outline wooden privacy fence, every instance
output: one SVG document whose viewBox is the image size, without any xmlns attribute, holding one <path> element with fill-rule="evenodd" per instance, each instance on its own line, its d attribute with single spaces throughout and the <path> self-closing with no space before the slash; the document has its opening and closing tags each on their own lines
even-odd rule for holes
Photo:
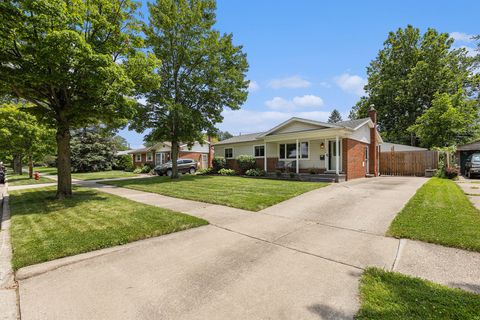
<svg viewBox="0 0 480 320">
<path fill-rule="evenodd" d="M 427 151 L 402 151 L 380 152 L 380 159 L 379 170 L 381 175 L 404 176 L 424 176 L 427 169 L 437 169 L 439 160 L 439 151 Z"/>
</svg>

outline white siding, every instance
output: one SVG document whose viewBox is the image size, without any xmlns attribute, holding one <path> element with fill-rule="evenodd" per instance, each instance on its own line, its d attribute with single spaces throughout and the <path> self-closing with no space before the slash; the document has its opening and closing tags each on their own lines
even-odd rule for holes
<svg viewBox="0 0 480 320">
<path fill-rule="evenodd" d="M 293 122 L 274 131 L 270 135 L 287 133 L 305 131 L 319 129 L 325 128 L 324 127 L 312 124 L 296 121 Z"/>
<path fill-rule="evenodd" d="M 203 147 L 199 142 L 195 142 L 192 148 L 188 148 L 188 146 L 183 147 L 182 150 L 182 151 L 186 151 L 204 153 L 208 153 L 208 143 L 204 142 Z"/>
<path fill-rule="evenodd" d="M 370 144 L 370 127 L 368 126 L 368 122 L 361 127 L 352 133 L 348 138 L 352 139 L 369 144 Z"/>
</svg>

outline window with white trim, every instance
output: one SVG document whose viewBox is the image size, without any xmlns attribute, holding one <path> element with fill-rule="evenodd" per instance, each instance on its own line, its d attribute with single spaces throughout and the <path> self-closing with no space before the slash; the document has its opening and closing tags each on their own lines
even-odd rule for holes
<svg viewBox="0 0 480 320">
<path fill-rule="evenodd" d="M 282 159 L 296 159 L 296 143 L 289 143 L 287 144 L 280 144 L 279 147 L 279 158 Z M 299 145 L 300 152 L 299 153 L 299 159 L 308 159 L 309 157 L 309 143 L 307 142 L 300 142 Z"/>
<path fill-rule="evenodd" d="M 151 152 L 148 152 L 146 155 L 146 161 L 150 162 L 153 161 L 153 156 Z"/>
<path fill-rule="evenodd" d="M 265 155 L 265 150 L 263 145 L 258 145 L 260 146 L 254 146 L 254 156 L 257 157 L 264 157 Z"/>
<path fill-rule="evenodd" d="M 141 154 L 136 154 L 135 157 L 135 161 L 137 162 L 141 162 Z"/>
<path fill-rule="evenodd" d="M 225 148 L 224 152 L 224 156 L 226 159 L 231 158 L 233 158 L 233 148 Z"/>
</svg>

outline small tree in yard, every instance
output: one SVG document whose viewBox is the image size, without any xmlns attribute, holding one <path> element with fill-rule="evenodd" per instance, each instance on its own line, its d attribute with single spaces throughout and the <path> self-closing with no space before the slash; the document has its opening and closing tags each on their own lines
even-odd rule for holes
<svg viewBox="0 0 480 320">
<path fill-rule="evenodd" d="M 33 178 L 33 162 L 34 158 L 43 158 L 44 155 L 52 151 L 51 144 L 54 132 L 39 124 L 34 116 L 23 111 L 20 105 L 8 104 L 0 106 L 0 148 L 4 154 L 9 154 L 13 156 L 14 170 L 17 174 L 22 174 L 22 158 L 27 157 L 28 161 L 30 178 Z"/>
<path fill-rule="evenodd" d="M 162 66 L 158 69 L 162 84 L 157 88 L 146 93 L 146 103 L 131 126 L 140 133 L 147 129 L 153 129 L 146 137 L 146 141 L 170 141 L 172 146 L 172 178 L 178 178 L 177 161 L 180 142 L 192 144 L 196 141 L 202 141 L 205 133 L 211 134 L 216 131 L 215 125 L 223 120 L 221 113 L 225 107 L 237 110 L 247 97 L 248 82 L 244 79 L 248 68 L 246 57 L 241 48 L 232 44 L 232 34 L 222 35 L 214 29 L 216 3 L 212 0 L 189 1 L 185 0 L 159 0 L 154 4 L 149 4 L 150 24 L 146 31 L 147 43 L 158 58 L 162 60 Z"/>
<path fill-rule="evenodd" d="M 139 88 L 136 83 L 142 84 L 142 79 L 149 80 L 142 75 L 151 74 L 158 64 L 156 60 L 150 59 L 134 49 L 143 46 L 139 33 L 142 25 L 135 19 L 138 3 L 131 0 L 101 0 L 83 1 L 75 0 L 35 1 L 11 0 L 0 2 L 0 95 L 12 95 L 30 102 L 34 106 L 28 110 L 36 114 L 41 122 L 50 126 L 56 130 L 58 173 L 57 198 L 63 198 L 72 194 L 70 148 L 70 130 L 102 122 L 113 125 L 124 125 L 133 113 L 135 89 Z"/>
</svg>

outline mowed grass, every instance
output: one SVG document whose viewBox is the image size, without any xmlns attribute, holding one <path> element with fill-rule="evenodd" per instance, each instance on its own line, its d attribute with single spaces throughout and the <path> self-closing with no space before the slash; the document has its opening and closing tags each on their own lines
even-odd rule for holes
<svg viewBox="0 0 480 320">
<path fill-rule="evenodd" d="M 392 272 L 388 272 L 375 268 L 369 268 L 364 271 L 360 284 L 360 299 L 361 305 L 355 319 L 375 319 L 382 320 L 415 319 L 421 320 L 434 319 L 480 319 L 480 296 L 460 289 L 453 289 L 421 279 L 415 278 Z"/>
<path fill-rule="evenodd" d="M 125 178 L 134 177 L 138 175 L 132 172 L 128 172 L 119 170 L 111 170 L 109 171 L 92 172 L 80 173 L 72 173 L 72 178 L 74 179 L 85 180 L 99 180 L 104 179 Z"/>
<path fill-rule="evenodd" d="M 393 221 L 386 235 L 388 235 L 400 238 L 408 238 L 459 248 L 476 251 L 480 251 L 480 213 L 472 204 L 460 188 L 452 181 L 447 179 L 431 178 L 427 183 L 422 186 Z"/>
<path fill-rule="evenodd" d="M 29 178 L 29 174 L 28 173 L 24 173 L 21 175 L 12 173 L 14 172 L 12 171 L 8 171 L 7 174 L 7 179 L 9 186 L 15 186 L 28 185 L 37 184 L 50 183 L 54 183 L 57 181 L 40 176 L 39 180 L 35 180 L 34 178 Z"/>
<path fill-rule="evenodd" d="M 173 197 L 223 205 L 253 211 L 258 211 L 311 190 L 326 186 L 326 183 L 291 181 L 220 176 L 182 175 L 179 179 L 173 180 L 167 177 L 159 177 L 144 179 L 102 182 L 106 184 L 165 195 Z"/>
<path fill-rule="evenodd" d="M 63 200 L 54 200 L 55 188 L 43 188 L 14 191 L 10 192 L 11 224 L 11 234 L 13 250 L 12 267 L 16 270 L 22 267 L 63 257 L 122 244 L 145 238 L 157 236 L 208 224 L 205 220 L 164 209 L 139 203 L 116 196 L 85 188 L 75 188 L 73 197 Z"/>
<path fill-rule="evenodd" d="M 40 173 L 41 174 L 45 174 L 56 175 L 57 173 L 57 168 L 53 167 L 40 166 L 38 167 L 34 167 L 34 172 L 36 171 Z"/>
</svg>

